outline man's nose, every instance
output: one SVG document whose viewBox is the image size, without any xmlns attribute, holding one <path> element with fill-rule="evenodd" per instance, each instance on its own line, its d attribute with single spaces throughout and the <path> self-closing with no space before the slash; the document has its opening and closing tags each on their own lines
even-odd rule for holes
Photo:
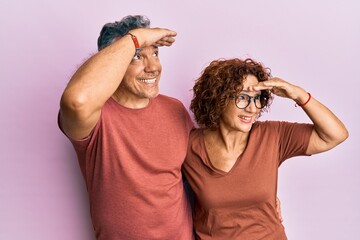
<svg viewBox="0 0 360 240">
<path fill-rule="evenodd" d="M 157 60 L 155 59 L 153 59 L 149 58 L 151 59 L 146 59 L 145 62 L 145 72 L 151 72 L 158 71 L 159 69 L 159 64 Z"/>
</svg>

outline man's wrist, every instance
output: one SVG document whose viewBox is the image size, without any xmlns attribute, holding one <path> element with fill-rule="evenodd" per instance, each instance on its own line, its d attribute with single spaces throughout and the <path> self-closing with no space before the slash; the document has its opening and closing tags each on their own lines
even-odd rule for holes
<svg viewBox="0 0 360 240">
<path fill-rule="evenodd" d="M 140 45 L 136 36 L 133 34 L 129 32 L 125 35 L 129 35 L 131 38 L 134 44 L 135 50 L 135 56 L 139 54 L 140 50 L 141 50 Z"/>
</svg>

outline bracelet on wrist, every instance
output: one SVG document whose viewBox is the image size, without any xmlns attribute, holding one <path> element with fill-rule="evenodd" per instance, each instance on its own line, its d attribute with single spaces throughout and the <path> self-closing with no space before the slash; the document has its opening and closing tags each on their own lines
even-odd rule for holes
<svg viewBox="0 0 360 240">
<path fill-rule="evenodd" d="M 136 36 L 129 32 L 127 34 L 131 36 L 133 42 L 135 47 L 135 56 L 139 54 L 140 50 L 141 50 L 140 47 L 138 40 Z"/>
<path fill-rule="evenodd" d="M 308 104 L 308 103 L 311 99 L 312 97 L 310 93 L 308 91 L 307 95 L 308 93 L 308 98 L 306 102 L 302 104 L 300 104 L 296 103 L 295 106 L 295 107 L 299 107 L 297 106 L 302 107 L 303 107 Z"/>
</svg>

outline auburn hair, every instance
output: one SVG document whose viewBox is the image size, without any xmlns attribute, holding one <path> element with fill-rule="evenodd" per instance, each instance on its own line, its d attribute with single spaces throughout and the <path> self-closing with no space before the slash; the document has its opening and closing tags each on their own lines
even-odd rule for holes
<svg viewBox="0 0 360 240">
<path fill-rule="evenodd" d="M 193 98 L 191 102 L 190 108 L 194 115 L 196 121 L 199 126 L 212 129 L 218 128 L 220 117 L 230 100 L 232 100 L 234 96 L 237 96 L 242 89 L 244 80 L 248 75 L 253 75 L 261 82 L 268 80 L 271 76 L 270 69 L 265 67 L 260 63 L 248 58 L 244 60 L 237 58 L 232 59 L 221 59 L 212 61 L 203 71 L 198 79 L 195 80 L 195 84 L 193 88 Z M 267 104 L 260 112 L 259 116 L 270 107 L 272 96 L 270 90 L 262 90 L 261 94 L 269 98 L 269 100 Z"/>
</svg>

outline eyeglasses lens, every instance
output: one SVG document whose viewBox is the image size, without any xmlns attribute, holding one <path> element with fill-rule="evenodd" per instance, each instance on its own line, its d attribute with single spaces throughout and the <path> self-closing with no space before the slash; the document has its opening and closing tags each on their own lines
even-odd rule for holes
<svg viewBox="0 0 360 240">
<path fill-rule="evenodd" d="M 253 98 L 256 108 L 261 109 L 266 106 L 268 99 L 266 96 L 260 95 L 252 97 L 249 97 L 251 96 L 245 94 L 241 94 L 236 100 L 236 106 L 241 109 L 245 109 L 250 103 Z"/>
</svg>

